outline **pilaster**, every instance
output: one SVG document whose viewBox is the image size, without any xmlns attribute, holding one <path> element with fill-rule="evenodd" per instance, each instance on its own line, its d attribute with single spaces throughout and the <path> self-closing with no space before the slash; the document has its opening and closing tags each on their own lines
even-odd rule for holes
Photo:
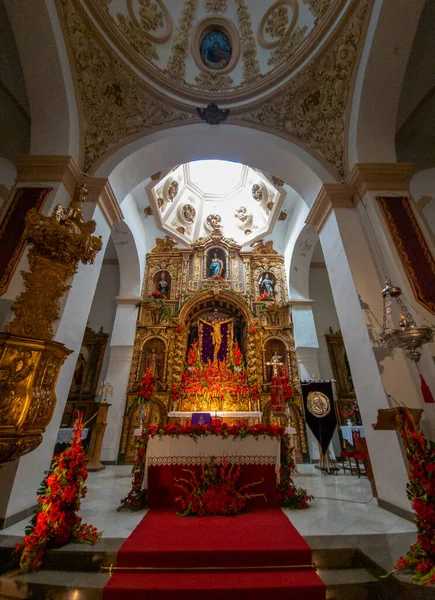
<svg viewBox="0 0 435 600">
<path fill-rule="evenodd" d="M 113 228 L 113 224 L 124 219 L 121 209 L 108 179 L 104 178 L 88 177 L 82 173 L 80 169 L 71 156 L 49 156 L 27 155 L 18 157 L 14 162 L 17 172 L 16 185 L 43 183 L 56 183 L 63 184 L 70 200 L 72 199 L 77 185 L 85 183 L 90 191 L 85 203 L 95 203 L 100 209 L 110 227 Z"/>
<path fill-rule="evenodd" d="M 333 209 L 344 208 L 355 208 L 355 201 L 351 190 L 347 184 L 324 184 L 321 189 L 309 213 L 306 218 L 305 223 L 311 227 L 319 233 Z"/>
</svg>

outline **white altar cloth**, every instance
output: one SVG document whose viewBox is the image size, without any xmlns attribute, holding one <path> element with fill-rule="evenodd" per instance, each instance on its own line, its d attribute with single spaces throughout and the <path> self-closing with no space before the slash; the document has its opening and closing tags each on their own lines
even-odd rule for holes
<svg viewBox="0 0 435 600">
<path fill-rule="evenodd" d="M 343 439 L 353 446 L 354 444 L 352 435 L 352 431 L 354 430 L 358 430 L 361 438 L 365 437 L 364 427 L 362 426 L 358 426 L 354 425 L 352 426 L 341 426 L 341 430 Z"/>
<path fill-rule="evenodd" d="M 196 441 L 188 436 L 172 437 L 168 436 L 154 437 L 148 441 L 146 457 L 144 482 L 143 487 L 147 487 L 148 473 L 148 466 L 168 466 L 177 465 L 188 466 L 206 464 L 212 456 L 217 459 L 224 458 L 229 464 L 252 465 L 273 465 L 279 482 L 280 458 L 280 438 L 271 438 L 267 436 L 261 436 L 257 439 L 252 436 L 234 439 L 231 437 L 225 438 L 221 436 L 211 435 L 204 437 L 200 437 Z"/>
<path fill-rule="evenodd" d="M 70 443 L 72 439 L 73 432 L 73 428 L 60 428 L 57 435 L 56 443 Z M 84 428 L 82 432 L 82 440 L 85 440 L 87 438 L 89 430 L 88 428 Z"/>
</svg>

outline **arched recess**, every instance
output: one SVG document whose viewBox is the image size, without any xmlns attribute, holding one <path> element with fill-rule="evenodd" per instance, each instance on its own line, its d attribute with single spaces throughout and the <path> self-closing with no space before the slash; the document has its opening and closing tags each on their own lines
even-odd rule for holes
<svg viewBox="0 0 435 600">
<path fill-rule="evenodd" d="M 402 83 L 420 15 L 424 4 L 424 0 L 375 0 L 364 47 L 355 82 L 348 128 L 347 153 L 347 166 L 349 170 L 357 163 L 396 162 L 395 140 L 396 122 Z"/>
<path fill-rule="evenodd" d="M 205 290 L 204 291 L 190 299 L 183 305 L 180 311 L 179 318 L 181 327 L 186 327 L 195 313 L 210 306 L 214 303 L 222 303 L 222 306 L 237 315 L 241 315 L 244 321 L 249 328 L 253 322 L 253 314 L 248 306 L 237 293 L 225 290 L 220 290 L 216 296 L 213 291 Z"/>
<path fill-rule="evenodd" d="M 146 136 L 138 138 L 114 149 L 95 164 L 90 174 L 100 177 L 108 177 L 119 202 L 148 176 L 186 162 L 201 159 L 218 159 L 239 162 L 275 175 L 291 186 L 302 196 L 309 207 L 313 204 L 323 183 L 338 182 L 338 177 L 333 168 L 317 158 L 305 148 L 298 144 L 268 133 L 245 126 L 230 124 L 214 127 L 203 124 L 190 124 L 156 131 Z"/>
<path fill-rule="evenodd" d="M 125 221 L 121 221 L 114 224 L 111 236 L 114 243 L 118 258 L 120 273 L 120 285 L 119 296 L 122 298 L 135 298 L 140 296 L 142 281 L 142 271 L 136 241 L 131 229 Z"/>
<path fill-rule="evenodd" d="M 73 80 L 61 27 L 54 1 L 48 0 L 18 2 L 14 0 L 4 0 L 9 19 L 11 24 L 21 60 L 31 112 L 31 154 L 50 155 L 71 155 L 80 165 L 79 146 L 79 120 Z"/>
<path fill-rule="evenodd" d="M 305 225 L 300 232 L 295 243 L 290 263 L 289 276 L 289 290 L 291 299 L 309 299 L 309 280 L 310 266 L 314 250 L 319 238 L 318 233 L 307 225 Z"/>
</svg>

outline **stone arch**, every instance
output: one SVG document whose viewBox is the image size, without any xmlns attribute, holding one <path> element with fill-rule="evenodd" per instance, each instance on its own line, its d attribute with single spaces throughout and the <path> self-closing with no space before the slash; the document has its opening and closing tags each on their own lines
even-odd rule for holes
<svg viewBox="0 0 435 600">
<path fill-rule="evenodd" d="M 416 0 L 412 3 L 407 0 L 375 0 L 371 19 L 355 82 L 348 126 L 347 155 L 346 163 L 349 171 L 355 163 L 396 162 L 395 138 L 396 122 L 402 84 L 408 60 L 419 19 L 425 0 Z"/>
<path fill-rule="evenodd" d="M 114 192 L 119 201 L 146 178 L 155 173 L 189 161 L 201 159 L 218 159 L 239 162 L 275 175 L 295 189 L 311 208 L 323 183 L 338 182 L 338 176 L 331 166 L 321 161 L 321 157 L 316 157 L 305 148 L 298 144 L 269 133 L 246 126 L 230 124 L 212 128 L 203 124 L 190 124 L 160 130 L 134 140 L 114 149 L 95 164 L 90 173 L 98 177 L 109 177 Z"/>
<path fill-rule="evenodd" d="M 293 248 L 293 252 L 291 256 L 289 274 L 289 291 L 291 299 L 309 299 L 309 275 L 312 256 L 316 245 L 319 240 L 318 233 L 309 226 L 304 225 L 296 240 Z"/>
<path fill-rule="evenodd" d="M 31 154 L 50 155 L 70 155 L 80 164 L 79 145 L 80 129 L 74 84 L 62 30 L 54 1 L 32 3 L 31 10 L 23 10 L 22 4 L 13 0 L 5 0 L 5 5 L 19 51 L 31 112 Z"/>
<path fill-rule="evenodd" d="M 247 304 L 235 293 L 227 290 L 218 290 L 218 294 L 213 290 L 204 290 L 199 294 L 187 301 L 182 307 L 180 311 L 179 318 L 181 327 L 186 327 L 192 314 L 202 306 L 206 307 L 207 304 L 215 300 L 234 307 L 243 318 L 248 328 L 253 324 L 254 316 Z"/>
<path fill-rule="evenodd" d="M 120 273 L 120 285 L 119 296 L 129 298 L 140 297 L 143 271 L 141 267 L 139 255 L 135 237 L 127 223 L 123 220 L 114 224 L 111 236 L 114 243 L 118 258 Z"/>
</svg>

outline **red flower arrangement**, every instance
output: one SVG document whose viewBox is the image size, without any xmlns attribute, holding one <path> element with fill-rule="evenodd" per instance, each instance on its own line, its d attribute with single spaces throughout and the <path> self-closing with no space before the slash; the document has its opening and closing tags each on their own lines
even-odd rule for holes
<svg viewBox="0 0 435 600">
<path fill-rule="evenodd" d="M 242 355 L 241 351 L 237 342 L 234 343 L 233 354 L 233 362 L 235 366 L 241 366 L 243 361 Z"/>
<path fill-rule="evenodd" d="M 152 291 L 151 297 L 161 299 L 166 299 L 166 295 L 163 293 L 157 290 L 153 292 Z"/>
<path fill-rule="evenodd" d="M 95 527 L 83 523 L 77 513 L 80 507 L 80 500 L 86 496 L 87 489 L 84 484 L 88 475 L 85 465 L 85 454 L 82 444 L 82 433 L 84 426 L 81 417 L 75 423 L 71 446 L 61 453 L 53 458 L 51 469 L 42 484 L 38 498 L 38 509 L 30 525 L 26 527 L 26 534 L 22 543 L 16 545 L 16 550 L 20 555 L 20 568 L 22 572 L 32 571 L 40 567 L 45 553 L 48 547 L 60 547 L 70 542 L 94 544 L 99 540 L 101 535 Z"/>
<path fill-rule="evenodd" d="M 133 471 L 133 478 L 132 487 L 128 495 L 122 500 L 119 509 L 139 510 L 145 506 L 146 494 L 142 487 L 145 470 L 145 459 L 147 444 L 150 437 L 162 436 L 178 437 L 183 434 L 195 440 L 205 436 L 214 435 L 221 436 L 225 439 L 229 437 L 242 439 L 251 436 L 258 439 L 262 436 L 274 438 L 280 438 L 281 443 L 280 462 L 281 460 L 280 480 L 277 490 L 277 496 L 281 504 L 286 507 L 303 509 L 308 508 L 309 502 L 314 498 L 302 488 L 296 487 L 292 479 L 292 475 L 295 469 L 289 435 L 286 434 L 284 429 L 276 425 L 266 425 L 260 424 L 248 427 L 244 425 L 230 425 L 224 423 L 217 425 L 191 425 L 181 426 L 174 424 L 163 426 L 144 426 L 141 434 L 136 443 L 137 451 Z"/>
<path fill-rule="evenodd" d="M 409 482 L 407 486 L 407 494 L 416 515 L 415 520 L 418 532 L 417 542 L 411 545 L 405 557 L 400 557 L 396 565 L 395 570 L 413 573 L 412 581 L 421 584 L 435 584 L 435 443 L 426 441 L 423 434 L 411 415 L 405 408 L 401 410 L 404 421 L 402 434 L 409 464 Z"/>
<path fill-rule="evenodd" d="M 355 414 L 355 412 L 353 409 L 344 407 L 340 411 L 340 415 L 347 419 L 351 419 Z"/>
<path fill-rule="evenodd" d="M 281 380 L 283 393 L 283 397 L 284 401 L 290 403 L 294 402 L 293 390 L 290 384 L 286 368 L 282 365 L 281 372 Z"/>
<path fill-rule="evenodd" d="M 190 478 L 183 478 L 175 479 L 176 485 L 182 490 L 182 495 L 174 499 L 182 506 L 178 516 L 227 516 L 240 514 L 246 507 L 248 501 L 253 498 L 262 496 L 266 499 L 264 494 L 247 493 L 248 489 L 262 482 L 251 483 L 240 487 L 236 486 L 240 476 L 240 468 L 236 465 L 229 466 L 224 458 L 220 464 L 215 459 L 211 458 L 209 464 L 203 465 L 199 478 L 193 470 L 183 470 L 190 474 Z"/>
<path fill-rule="evenodd" d="M 179 334 L 183 333 L 184 330 L 183 327 L 177 327 L 176 330 L 177 334 Z"/>
<path fill-rule="evenodd" d="M 251 328 L 249 331 L 249 332 L 251 335 L 255 335 L 256 334 L 256 330 L 255 328 Z"/>
<path fill-rule="evenodd" d="M 276 301 L 276 298 L 269 293 L 265 292 L 264 291 L 261 295 L 257 296 L 256 300 L 259 301 Z"/>
<path fill-rule="evenodd" d="M 144 378 L 141 382 L 141 386 L 138 395 L 138 402 L 143 402 L 141 401 L 147 402 L 151 401 L 153 392 L 154 392 L 156 385 L 156 379 L 153 375 L 150 367 L 148 367 Z"/>
</svg>

